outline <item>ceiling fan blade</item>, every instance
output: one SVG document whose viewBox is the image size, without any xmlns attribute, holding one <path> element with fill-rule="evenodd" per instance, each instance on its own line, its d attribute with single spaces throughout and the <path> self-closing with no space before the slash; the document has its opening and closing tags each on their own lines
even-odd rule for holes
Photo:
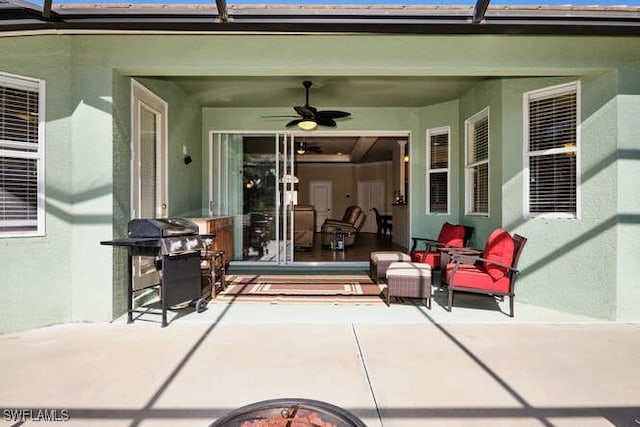
<svg viewBox="0 0 640 427">
<path fill-rule="evenodd" d="M 299 118 L 299 116 L 295 115 L 264 115 L 266 116 L 262 116 L 262 118 Z"/>
<path fill-rule="evenodd" d="M 316 119 L 316 123 L 319 125 L 329 127 L 336 127 L 337 125 L 335 121 L 333 119 L 324 117 L 320 117 Z"/>
<path fill-rule="evenodd" d="M 289 127 L 294 126 L 303 121 L 303 119 L 296 119 L 291 121 L 286 124 L 286 127 Z"/>
<path fill-rule="evenodd" d="M 314 117 L 316 113 L 316 109 L 305 105 L 306 106 L 295 106 L 294 109 L 298 114 L 304 118 L 312 118 Z"/>
<path fill-rule="evenodd" d="M 329 118 L 333 119 L 347 117 L 351 115 L 351 113 L 342 111 L 334 110 L 322 110 L 317 112 L 317 116 L 320 118 Z"/>
</svg>

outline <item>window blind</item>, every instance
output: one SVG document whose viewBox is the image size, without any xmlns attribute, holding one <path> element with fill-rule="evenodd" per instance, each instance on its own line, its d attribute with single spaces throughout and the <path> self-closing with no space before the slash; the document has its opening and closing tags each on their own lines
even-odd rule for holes
<svg viewBox="0 0 640 427">
<path fill-rule="evenodd" d="M 429 199 L 430 203 L 429 209 L 431 213 L 448 213 L 448 172 L 435 172 L 430 174 L 430 185 L 429 189 L 430 195 Z"/>
<path fill-rule="evenodd" d="M 2 87 L 0 81 L 0 141 L 4 142 L 4 147 L 10 146 L 9 142 L 16 142 L 24 144 L 26 147 L 36 151 L 38 142 L 38 117 L 39 99 L 38 92 L 33 90 L 16 88 L 8 86 Z"/>
<path fill-rule="evenodd" d="M 428 209 L 428 213 L 448 213 L 449 209 L 448 180 L 449 170 L 449 128 L 441 128 L 428 132 L 428 150 L 429 154 L 428 165 Z"/>
<path fill-rule="evenodd" d="M 440 133 L 442 134 L 431 135 L 430 140 L 430 168 L 433 169 L 448 168 L 448 157 L 449 133 Z"/>
<path fill-rule="evenodd" d="M 37 216 L 38 186 L 37 163 L 35 159 L 29 159 L 0 157 L 0 222 L 5 226 L 10 225 L 18 227 L 32 226 L 36 226 Z"/>
<path fill-rule="evenodd" d="M 140 215 L 143 217 L 153 217 L 157 216 L 156 208 L 157 204 L 156 199 L 157 163 L 156 140 L 157 135 L 156 130 L 157 125 L 156 116 L 153 112 L 143 107 L 141 110 L 141 120 L 140 151 L 141 163 L 140 167 L 141 193 L 141 210 Z"/>
<path fill-rule="evenodd" d="M 578 102 L 577 85 L 573 84 L 563 87 L 561 91 L 556 88 L 528 94 L 528 138 L 526 142 L 529 171 L 528 213 L 536 215 L 549 214 L 560 216 L 568 215 L 573 217 L 577 216 L 577 140 Z"/>
<path fill-rule="evenodd" d="M 0 234 L 5 235 L 26 235 L 40 232 L 44 225 L 42 216 L 43 202 L 41 169 L 42 165 L 42 148 L 40 130 L 40 108 L 41 104 L 39 82 L 0 73 Z"/>
<path fill-rule="evenodd" d="M 466 213 L 488 214 L 489 210 L 489 112 L 490 110 L 486 109 L 467 120 L 466 133 L 467 156 L 466 165 L 466 186 L 467 196 Z"/>
</svg>

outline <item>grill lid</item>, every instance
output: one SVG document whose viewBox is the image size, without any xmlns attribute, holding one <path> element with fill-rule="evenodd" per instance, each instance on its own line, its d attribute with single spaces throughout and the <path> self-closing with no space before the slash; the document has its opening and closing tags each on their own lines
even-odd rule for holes
<svg viewBox="0 0 640 427">
<path fill-rule="evenodd" d="M 129 237 L 146 238 L 159 238 L 175 236 L 193 235 L 197 235 L 199 231 L 198 225 L 189 219 L 181 218 L 141 218 L 131 220 L 128 224 L 128 233 Z"/>
</svg>

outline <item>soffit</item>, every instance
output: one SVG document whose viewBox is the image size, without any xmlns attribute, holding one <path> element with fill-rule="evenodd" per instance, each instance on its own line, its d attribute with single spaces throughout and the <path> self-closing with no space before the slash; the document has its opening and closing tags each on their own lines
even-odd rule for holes
<svg viewBox="0 0 640 427">
<path fill-rule="evenodd" d="M 640 34 L 640 0 L 626 0 L 624 5 L 618 6 L 610 0 L 600 0 L 598 5 L 579 0 L 570 5 L 554 0 L 541 4 L 522 5 L 522 0 L 498 0 L 491 4 L 486 0 L 471 2 L 464 0 L 454 0 L 448 3 L 401 1 L 394 4 L 352 1 L 357 4 L 328 3 L 310 4 L 303 2 L 252 4 L 236 4 L 218 0 L 175 0 L 171 2 L 144 0 L 147 4 L 95 0 L 68 5 L 69 0 L 45 0 L 34 3 L 18 0 L 0 0 L 0 31 L 30 31 L 47 29 L 66 30 L 120 31 L 275 32 L 311 33 L 318 32 L 351 32 L 441 34 Z"/>
</svg>

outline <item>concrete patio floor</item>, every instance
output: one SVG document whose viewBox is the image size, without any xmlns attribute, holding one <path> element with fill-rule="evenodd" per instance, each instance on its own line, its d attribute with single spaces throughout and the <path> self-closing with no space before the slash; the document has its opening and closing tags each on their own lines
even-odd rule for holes
<svg viewBox="0 0 640 427">
<path fill-rule="evenodd" d="M 516 317 L 511 319 L 495 307 L 473 307 L 462 299 L 450 314 L 437 301 L 431 310 L 414 305 L 318 305 L 210 304 L 208 310 L 199 314 L 187 309 L 174 312 L 169 326 L 161 329 L 158 315 L 145 314 L 129 325 L 124 318 L 110 323 L 71 323 L 0 336 L 0 403 L 4 425 L 60 425 L 60 422 L 18 421 L 14 410 L 30 409 L 37 418 L 39 409 L 69 415 L 64 425 L 83 426 L 207 426 L 233 409 L 262 400 L 291 397 L 319 400 L 347 409 L 370 427 L 453 426 L 640 426 L 640 324 L 619 324 L 560 313 L 516 303 Z"/>
</svg>

